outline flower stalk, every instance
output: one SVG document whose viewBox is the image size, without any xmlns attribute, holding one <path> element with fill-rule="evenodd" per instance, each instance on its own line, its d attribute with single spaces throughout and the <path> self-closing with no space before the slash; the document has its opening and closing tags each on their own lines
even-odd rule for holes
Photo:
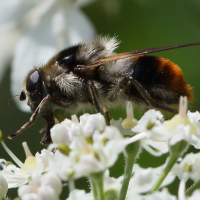
<svg viewBox="0 0 200 200">
<path fill-rule="evenodd" d="M 152 188 L 149 193 L 152 193 L 158 190 L 168 174 L 171 170 L 174 165 L 178 159 L 178 158 L 182 156 L 182 155 L 185 151 L 187 148 L 188 144 L 187 142 L 182 140 L 183 141 L 181 141 L 177 143 L 173 146 L 171 148 L 171 154 L 167 164 L 164 169 L 157 181 Z"/>
<path fill-rule="evenodd" d="M 10 156 L 17 164 L 20 168 L 24 169 L 26 172 L 31 173 L 32 171 L 32 170 L 20 161 L 12 152 L 6 145 L 4 142 L 1 142 L 2 145 L 6 151 Z"/>
<path fill-rule="evenodd" d="M 200 180 L 198 181 L 191 186 L 186 192 L 186 194 L 185 192 L 186 196 L 191 196 L 194 191 L 200 188 Z"/>
<path fill-rule="evenodd" d="M 92 187 L 94 198 L 94 200 L 103 200 L 105 199 L 104 195 L 103 182 L 103 176 L 104 172 L 101 172 L 97 173 L 92 173 L 90 176 L 90 182 L 92 183 Z"/>
<path fill-rule="evenodd" d="M 119 195 L 118 200 L 124 200 L 126 196 L 130 180 L 132 176 L 132 172 L 133 166 L 135 162 L 140 149 L 140 141 L 137 141 L 137 142 L 129 144 L 125 149 L 126 157 L 126 163 L 125 167 L 124 176 L 122 184 Z"/>
<path fill-rule="evenodd" d="M 73 179 L 71 179 L 68 181 L 69 185 L 69 190 L 72 195 L 72 200 L 76 200 L 76 198 L 75 193 L 71 192 L 75 190 L 75 184 Z"/>
<path fill-rule="evenodd" d="M 94 200 L 98 200 L 97 186 L 95 181 L 91 178 L 90 177 L 90 182 L 93 194 Z"/>
</svg>

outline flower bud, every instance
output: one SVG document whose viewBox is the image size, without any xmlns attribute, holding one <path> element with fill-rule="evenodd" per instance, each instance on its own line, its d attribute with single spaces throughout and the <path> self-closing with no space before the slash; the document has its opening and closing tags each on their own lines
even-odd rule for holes
<svg viewBox="0 0 200 200">
<path fill-rule="evenodd" d="M 4 141 L 4 139 L 2 131 L 0 129 L 0 142 Z"/>
</svg>

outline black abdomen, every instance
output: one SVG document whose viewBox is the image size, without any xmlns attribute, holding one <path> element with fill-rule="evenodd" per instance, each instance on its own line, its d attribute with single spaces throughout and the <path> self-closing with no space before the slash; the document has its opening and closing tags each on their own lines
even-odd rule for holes
<svg viewBox="0 0 200 200">
<path fill-rule="evenodd" d="M 134 71 L 133 72 L 132 77 L 136 80 L 141 84 L 143 85 L 150 86 L 154 83 L 157 73 L 157 69 L 159 64 L 157 57 L 153 56 L 142 56 L 138 58 L 133 68 Z"/>
</svg>

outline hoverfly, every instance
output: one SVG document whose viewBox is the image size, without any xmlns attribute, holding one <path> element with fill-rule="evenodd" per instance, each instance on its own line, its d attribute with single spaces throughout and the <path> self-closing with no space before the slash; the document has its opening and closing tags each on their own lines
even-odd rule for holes
<svg viewBox="0 0 200 200">
<path fill-rule="evenodd" d="M 119 43 L 115 37 L 111 38 L 107 37 L 98 37 L 91 41 L 83 43 L 64 49 L 52 58 L 46 64 L 41 67 L 36 68 L 30 71 L 25 80 L 22 91 L 20 96 L 20 100 L 25 100 L 27 94 L 29 107 L 33 113 L 28 123 L 22 126 L 21 129 L 14 134 L 9 136 L 10 139 L 18 135 L 33 124 L 39 115 L 45 119 L 47 124 L 47 131 L 42 140 L 42 144 L 47 144 L 51 143 L 50 129 L 54 126 L 54 111 L 57 109 L 63 109 L 72 113 L 75 113 L 84 108 L 93 105 L 98 113 L 103 108 L 114 107 L 118 105 L 124 105 L 128 100 L 139 106 L 148 107 L 152 107 L 173 113 L 178 113 L 171 106 L 179 103 L 180 96 L 186 96 L 189 100 L 193 99 L 190 85 L 186 84 L 182 71 L 178 66 L 169 60 L 164 58 L 153 56 L 149 56 L 146 54 L 167 50 L 195 45 L 199 45 L 200 42 L 172 46 L 160 47 L 134 51 L 112 55 L 112 53 L 117 47 Z"/>
</svg>

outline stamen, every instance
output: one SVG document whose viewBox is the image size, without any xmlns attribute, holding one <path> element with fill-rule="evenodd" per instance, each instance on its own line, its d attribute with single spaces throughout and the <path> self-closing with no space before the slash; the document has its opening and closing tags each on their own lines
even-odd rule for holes
<svg viewBox="0 0 200 200">
<path fill-rule="evenodd" d="M 132 119 L 134 118 L 133 109 L 132 103 L 129 101 L 127 101 L 126 111 L 127 115 L 127 118 Z"/>
<path fill-rule="evenodd" d="M 31 156 L 33 156 L 26 142 L 23 142 L 22 145 L 24 149 L 26 155 L 26 159 L 27 158 Z"/>
<path fill-rule="evenodd" d="M 77 116 L 75 115 L 71 115 L 71 120 L 75 123 L 79 123 L 79 120 Z"/>
<path fill-rule="evenodd" d="M 32 170 L 22 163 L 12 152 L 6 145 L 4 142 L 1 142 L 2 145 L 6 151 L 10 156 L 16 163 L 18 166 L 30 174 L 31 174 Z"/>
<path fill-rule="evenodd" d="M 187 111 L 188 105 L 187 97 L 180 96 L 182 97 L 180 97 L 179 106 L 179 114 L 181 117 L 185 117 L 187 115 Z"/>
<path fill-rule="evenodd" d="M 132 128 L 137 125 L 137 120 L 134 118 L 133 109 L 132 103 L 129 101 L 127 101 L 126 114 L 127 112 L 127 118 L 123 120 L 122 124 L 121 124 L 124 129 Z"/>
</svg>

